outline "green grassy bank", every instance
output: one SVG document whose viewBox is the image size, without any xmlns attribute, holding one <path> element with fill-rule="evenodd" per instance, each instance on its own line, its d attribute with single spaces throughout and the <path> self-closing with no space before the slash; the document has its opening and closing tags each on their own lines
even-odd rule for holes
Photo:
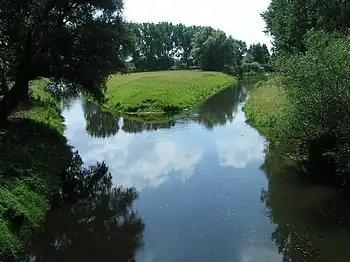
<svg viewBox="0 0 350 262">
<path fill-rule="evenodd" d="M 187 71 L 162 71 L 158 72 L 135 73 L 124 75 L 116 75 L 111 77 L 107 84 L 107 91 L 106 96 L 108 100 L 105 106 L 112 111 L 122 113 L 135 113 L 139 114 L 171 112 L 178 113 L 192 108 L 196 106 L 201 102 L 222 89 L 236 83 L 236 79 L 223 73 L 215 72 Z"/>
<path fill-rule="evenodd" d="M 7 260 L 20 250 L 26 236 L 42 224 L 45 213 L 49 206 L 51 193 L 57 184 L 57 175 L 65 169 L 71 157 L 71 151 L 63 134 L 64 128 L 64 122 L 56 105 L 51 96 L 34 87 L 31 100 L 20 105 L 10 118 L 10 123 L 0 129 L 0 255 L 1 261 Z"/>
<path fill-rule="evenodd" d="M 254 88 L 250 91 L 249 97 L 244 107 L 245 114 L 248 121 L 254 127 L 265 136 L 268 138 L 275 138 L 279 136 L 279 131 L 277 126 L 277 122 L 283 118 L 283 108 L 287 105 L 288 101 L 280 79 L 276 76 L 265 81 L 261 81 L 256 84 Z"/>
</svg>

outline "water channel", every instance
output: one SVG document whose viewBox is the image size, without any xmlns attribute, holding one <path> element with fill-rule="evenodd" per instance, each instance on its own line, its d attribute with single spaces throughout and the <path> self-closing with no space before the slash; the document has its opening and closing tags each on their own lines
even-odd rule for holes
<svg viewBox="0 0 350 262">
<path fill-rule="evenodd" d="M 133 208 L 141 218 L 145 226 L 142 236 L 142 245 L 131 252 L 136 262 L 154 262 L 231 261 L 235 262 L 324 261 L 350 261 L 350 236 L 346 220 L 348 212 L 343 207 L 347 204 L 339 192 L 321 184 L 307 185 L 298 182 L 291 168 L 284 168 L 284 162 L 275 151 L 267 152 L 268 145 L 264 137 L 246 123 L 246 119 L 242 109 L 248 93 L 246 87 L 238 86 L 223 91 L 208 100 L 189 116 L 176 119 L 164 124 L 148 124 L 125 118 L 120 118 L 99 110 L 98 106 L 79 99 L 75 100 L 63 109 L 67 128 L 66 133 L 69 143 L 77 149 L 87 165 L 94 164 L 98 161 L 105 161 L 113 176 L 113 184 L 135 188 L 139 197 L 133 204 Z M 69 250 L 74 254 L 75 261 L 132 261 L 133 257 L 124 258 L 122 254 L 123 250 L 115 246 L 115 253 L 101 254 L 107 250 L 100 247 L 93 239 L 90 246 L 86 245 L 85 248 L 95 249 L 95 257 L 91 257 L 91 252 Z"/>
</svg>

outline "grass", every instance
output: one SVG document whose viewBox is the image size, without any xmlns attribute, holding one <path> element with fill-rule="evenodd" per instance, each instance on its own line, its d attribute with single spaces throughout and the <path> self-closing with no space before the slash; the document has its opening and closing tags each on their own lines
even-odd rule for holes
<svg viewBox="0 0 350 262">
<path fill-rule="evenodd" d="M 257 83 L 252 91 L 250 92 L 249 97 L 245 105 L 244 109 L 248 122 L 256 128 L 260 132 L 268 138 L 273 138 L 278 136 L 277 122 L 283 118 L 283 109 L 285 105 L 287 105 L 288 101 L 281 82 L 281 79 L 277 77 L 274 77 L 266 81 L 261 81 Z"/>
<path fill-rule="evenodd" d="M 50 193 L 58 186 L 58 174 L 64 170 L 68 164 L 71 157 L 71 151 L 63 134 L 64 124 L 59 110 L 50 95 L 44 92 L 43 88 L 35 86 L 33 90 L 32 97 L 29 101 L 20 105 L 10 118 L 10 122 L 6 127 L 2 127 L 0 131 L 0 261 L 7 260 L 21 249 L 25 237 L 43 222 L 45 212 L 49 206 Z"/>
<path fill-rule="evenodd" d="M 162 114 L 167 112 L 178 113 L 193 108 L 222 89 L 236 83 L 236 79 L 223 73 L 215 72 L 187 71 L 162 71 L 158 72 L 135 73 L 124 75 L 115 75 L 111 77 L 107 84 L 107 91 L 106 93 L 107 101 L 105 105 L 109 110 L 120 113 L 129 113 L 141 115 L 154 114 Z"/>
</svg>

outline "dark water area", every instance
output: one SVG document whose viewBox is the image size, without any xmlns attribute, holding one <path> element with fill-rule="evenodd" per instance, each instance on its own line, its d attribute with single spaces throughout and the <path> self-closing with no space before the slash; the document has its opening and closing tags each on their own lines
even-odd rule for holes
<svg viewBox="0 0 350 262">
<path fill-rule="evenodd" d="M 248 124 L 242 110 L 248 91 L 243 85 L 225 90 L 209 99 L 187 117 L 180 117 L 165 123 L 146 123 L 113 115 L 100 110 L 98 106 L 76 98 L 62 108 L 66 122 L 66 135 L 71 145 L 78 151 L 87 166 L 104 160 L 111 170 L 113 185 L 136 189 L 138 197 L 133 194 L 115 198 L 121 208 L 115 208 L 119 223 L 113 230 L 105 225 L 112 215 L 108 204 L 96 204 L 86 201 L 74 206 L 51 210 L 41 237 L 26 249 L 31 261 L 124 261 L 153 262 L 232 261 L 237 262 L 318 261 L 350 261 L 350 248 L 349 197 L 341 191 L 322 183 L 305 180 L 308 176 L 306 168 L 283 157 L 278 146 L 269 145 L 264 137 Z M 80 214 L 92 212 L 89 206 L 95 206 L 90 223 L 83 222 Z M 130 212 L 128 216 L 124 215 L 127 208 Z"/>
</svg>

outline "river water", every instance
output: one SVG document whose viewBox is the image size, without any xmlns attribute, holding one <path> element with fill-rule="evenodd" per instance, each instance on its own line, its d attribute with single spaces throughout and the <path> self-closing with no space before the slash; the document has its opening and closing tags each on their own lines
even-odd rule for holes
<svg viewBox="0 0 350 262">
<path fill-rule="evenodd" d="M 66 134 L 70 144 L 76 148 L 86 164 L 94 164 L 98 161 L 105 161 L 112 174 L 113 184 L 125 187 L 134 187 L 138 193 L 138 198 L 133 204 L 133 208 L 141 218 L 145 226 L 142 236 L 143 244 L 132 252 L 137 262 L 162 262 L 223 261 L 243 262 L 312 261 L 349 261 L 350 247 L 350 239 L 346 224 L 346 212 L 338 202 L 344 203 L 343 199 L 337 191 L 323 185 L 302 184 L 295 177 L 293 169 L 284 167 L 284 160 L 272 149 L 267 153 L 268 143 L 257 131 L 245 123 L 246 119 L 242 110 L 247 94 L 246 87 L 238 86 L 224 90 L 207 101 L 187 117 L 182 117 L 164 124 L 147 124 L 101 112 L 97 106 L 79 99 L 75 100 L 63 109 L 67 127 Z M 117 246 L 115 253 L 101 254 L 106 250 L 97 246 L 85 247 L 95 249 L 95 257 L 91 258 L 91 252 L 74 252 L 75 261 L 98 261 L 103 254 L 104 261 L 132 261 L 132 257 L 124 258 Z M 59 218 L 56 224 L 60 228 Z"/>
</svg>

